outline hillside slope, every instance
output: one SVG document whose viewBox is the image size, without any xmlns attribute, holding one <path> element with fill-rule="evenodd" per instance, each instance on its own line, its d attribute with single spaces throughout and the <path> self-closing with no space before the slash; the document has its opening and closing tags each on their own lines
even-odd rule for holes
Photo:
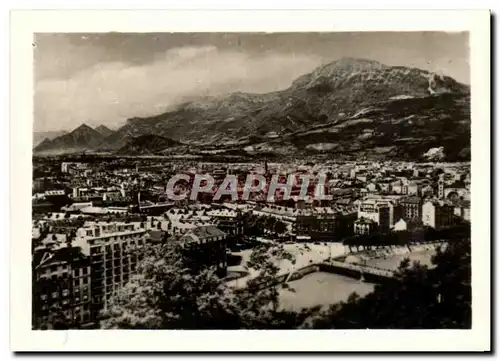
<svg viewBox="0 0 500 361">
<path fill-rule="evenodd" d="M 118 150 L 118 153 L 123 154 L 133 154 L 138 155 L 153 154 L 160 153 L 168 148 L 176 147 L 182 145 L 179 142 L 163 137 L 155 135 L 149 134 L 140 136 L 129 141 L 125 146 Z"/>
</svg>

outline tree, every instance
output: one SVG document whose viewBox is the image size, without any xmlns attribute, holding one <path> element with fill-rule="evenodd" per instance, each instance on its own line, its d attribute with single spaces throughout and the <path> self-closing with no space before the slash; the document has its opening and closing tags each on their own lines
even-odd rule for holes
<svg viewBox="0 0 500 361">
<path fill-rule="evenodd" d="M 287 228 L 285 223 L 279 220 L 275 223 L 274 228 L 274 232 L 277 234 L 282 234 L 286 232 Z"/>
<path fill-rule="evenodd" d="M 270 231 L 273 232 L 274 232 L 274 227 L 276 223 L 276 219 L 273 217 L 267 217 L 265 220 L 265 228 Z"/>
<path fill-rule="evenodd" d="M 71 317 L 66 313 L 64 311 L 60 306 L 52 306 L 49 314 L 48 319 L 46 324 L 44 323 L 38 326 L 42 329 L 67 330 L 72 328 L 73 323 Z"/>
<path fill-rule="evenodd" d="M 437 267 L 430 269 L 415 262 L 412 266 L 408 259 L 403 260 L 396 273 L 396 281 L 375 285 L 375 291 L 362 298 L 355 296 L 350 297 L 348 301 L 332 306 L 311 321 L 309 326 L 314 328 L 397 329 L 471 328 L 470 239 L 453 241 L 443 250 L 438 250 L 433 262 Z"/>
<path fill-rule="evenodd" d="M 278 274 L 280 269 L 278 263 L 283 260 L 289 260 L 293 265 L 295 262 L 295 257 L 284 249 L 283 245 L 279 244 L 271 244 L 267 243 L 254 248 L 247 266 L 251 268 L 259 270 L 258 276 L 248 281 L 246 289 L 240 291 L 237 300 L 241 303 L 237 306 L 242 309 L 245 315 L 242 322 L 245 324 L 245 328 L 257 328 L 279 324 L 280 320 L 279 294 L 281 289 L 283 289 L 283 283 L 278 282 Z M 293 292 L 293 289 L 288 290 Z"/>
<path fill-rule="evenodd" d="M 145 252 L 145 257 L 138 267 L 138 273 L 111 300 L 107 311 L 103 313 L 102 327 L 108 329 L 229 329 L 252 328 L 294 328 L 308 316 L 308 312 L 300 313 L 287 312 L 279 310 L 279 291 L 282 286 L 278 284 L 276 277 L 278 269 L 274 261 L 279 258 L 294 259 L 280 246 L 263 246 L 256 249 L 248 266 L 260 268 L 259 275 L 248 283 L 248 287 L 242 290 L 234 290 L 216 276 L 214 268 L 207 268 L 196 271 L 190 265 L 189 259 L 186 259 L 183 245 L 178 242 L 169 242 L 164 244 L 149 246 Z"/>
<path fill-rule="evenodd" d="M 230 296 L 213 269 L 208 268 L 197 273 L 192 271 L 183 256 L 184 249 L 177 241 L 149 247 L 146 251 L 144 260 L 139 265 L 138 272 L 120 292 L 113 298 L 101 324 L 102 328 L 159 329 L 196 329 L 217 328 L 217 324 L 224 324 L 228 328 L 237 328 L 231 310 L 227 305 L 231 304 Z"/>
</svg>

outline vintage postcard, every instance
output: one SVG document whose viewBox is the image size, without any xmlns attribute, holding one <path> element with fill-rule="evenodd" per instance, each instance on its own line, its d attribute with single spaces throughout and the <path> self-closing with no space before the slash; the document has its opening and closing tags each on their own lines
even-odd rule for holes
<svg viewBox="0 0 500 361">
<path fill-rule="evenodd" d="M 11 349 L 20 351 L 490 351 L 490 315 L 489 112 L 490 13 L 484 11 L 18 11 L 11 14 L 11 177 L 12 191 L 11 288 Z"/>
</svg>

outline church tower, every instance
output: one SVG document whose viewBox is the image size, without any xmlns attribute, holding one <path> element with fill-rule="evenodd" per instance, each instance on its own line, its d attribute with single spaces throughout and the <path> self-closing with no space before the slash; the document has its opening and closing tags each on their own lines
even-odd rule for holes
<svg viewBox="0 0 500 361">
<path fill-rule="evenodd" d="M 438 184 L 438 198 L 442 200 L 443 198 L 444 200 L 444 178 L 442 173 L 439 177 Z"/>
</svg>

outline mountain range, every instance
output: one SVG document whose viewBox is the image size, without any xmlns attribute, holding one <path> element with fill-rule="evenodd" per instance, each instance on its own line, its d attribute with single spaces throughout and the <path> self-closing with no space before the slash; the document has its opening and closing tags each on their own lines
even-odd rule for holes
<svg viewBox="0 0 500 361">
<path fill-rule="evenodd" d="M 107 137 L 111 135 L 113 132 L 113 131 L 104 125 L 101 125 L 97 127 L 96 126 L 95 130 L 100 133 L 103 137 Z"/>
<path fill-rule="evenodd" d="M 33 146 L 35 147 L 47 139 L 47 140 L 51 141 L 50 140 L 65 134 L 68 132 L 66 131 L 48 131 L 46 132 L 33 132 Z"/>
<path fill-rule="evenodd" d="M 449 77 L 414 68 L 388 66 L 369 60 L 346 58 L 321 66 L 297 79 L 285 90 L 264 94 L 234 93 L 228 96 L 201 99 L 184 103 L 169 111 L 155 116 L 131 118 L 119 129 L 106 135 L 96 129 L 82 126 L 35 148 L 35 152 L 63 149 L 80 149 L 107 151 L 123 154 L 146 154 L 162 152 L 162 147 L 169 148 L 185 144 L 192 149 L 239 149 L 250 155 L 269 153 L 280 155 L 318 154 L 387 159 L 418 159 L 430 148 L 443 146 L 447 160 L 470 160 L 470 88 Z M 140 136 L 156 135 L 153 147 Z"/>
<path fill-rule="evenodd" d="M 50 140 L 47 138 L 40 144 L 34 148 L 34 152 L 59 151 L 69 152 L 76 151 L 80 151 L 94 148 L 101 144 L 105 137 L 98 131 L 83 123 L 82 125 L 70 132 Z"/>
</svg>

